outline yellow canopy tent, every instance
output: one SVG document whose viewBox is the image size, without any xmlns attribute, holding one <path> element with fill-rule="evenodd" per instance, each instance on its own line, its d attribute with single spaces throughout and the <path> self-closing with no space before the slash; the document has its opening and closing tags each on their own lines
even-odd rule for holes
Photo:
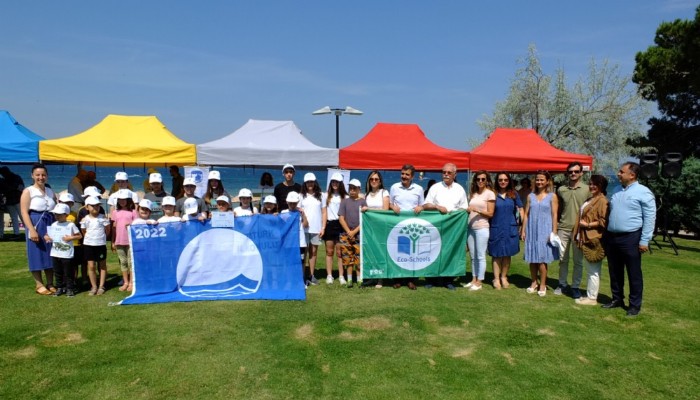
<svg viewBox="0 0 700 400">
<path fill-rule="evenodd" d="M 39 142 L 39 158 L 43 161 L 88 163 L 104 166 L 139 165 L 153 166 L 170 164 L 191 165 L 196 164 L 196 152 L 195 145 L 187 143 L 179 139 L 171 132 L 154 116 L 137 116 L 107 115 L 100 123 L 85 131 L 75 135 L 63 138 L 43 141 Z"/>
</svg>

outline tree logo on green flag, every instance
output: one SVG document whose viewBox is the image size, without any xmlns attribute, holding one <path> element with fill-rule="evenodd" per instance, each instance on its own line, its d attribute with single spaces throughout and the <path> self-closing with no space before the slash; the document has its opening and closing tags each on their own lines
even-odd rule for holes
<svg viewBox="0 0 700 400">
<path fill-rule="evenodd" d="M 439 230 L 429 222 L 423 219 L 417 218 L 410 218 L 397 223 L 390 232 L 387 239 L 387 251 L 390 257 L 400 268 L 413 271 L 421 270 L 429 266 L 438 259 L 441 249 L 441 238 Z"/>
</svg>

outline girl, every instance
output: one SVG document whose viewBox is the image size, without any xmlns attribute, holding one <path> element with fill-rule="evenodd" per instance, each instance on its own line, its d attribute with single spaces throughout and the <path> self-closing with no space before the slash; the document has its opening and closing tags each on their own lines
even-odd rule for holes
<svg viewBox="0 0 700 400">
<path fill-rule="evenodd" d="M 99 199 L 91 196 L 86 199 L 85 203 L 89 213 L 80 223 L 81 228 L 84 239 L 83 244 L 84 257 L 88 264 L 88 274 L 91 286 L 89 294 L 91 296 L 104 294 L 105 290 L 104 286 L 106 279 L 107 272 L 106 261 L 106 240 L 110 233 L 110 222 L 105 216 L 100 214 L 101 204 Z M 96 263 L 100 270 L 99 283 L 99 288 L 96 275 Z"/>
<path fill-rule="evenodd" d="M 225 195 L 230 197 L 224 188 L 219 171 L 210 171 L 208 175 L 208 181 L 207 190 L 204 196 L 205 203 L 209 206 L 209 210 L 213 211 L 217 209 L 216 204 L 216 199 L 220 196 Z"/>
<path fill-rule="evenodd" d="M 198 205 L 197 198 L 190 197 L 186 199 L 183 203 L 183 212 L 182 221 L 186 222 L 187 221 L 196 220 L 205 221 L 201 219 L 203 214 L 200 214 Z"/>
<path fill-rule="evenodd" d="M 506 172 L 497 173 L 497 193 L 493 217 L 490 222 L 490 226 L 488 246 L 488 252 L 492 257 L 492 264 L 494 276 L 493 284 L 495 289 L 509 288 L 508 275 L 511 262 L 511 257 L 519 252 L 519 230 L 516 215 L 522 218 L 523 205 L 510 177 Z"/>
<path fill-rule="evenodd" d="M 525 241 L 525 261 L 529 264 L 531 279 L 531 284 L 526 293 L 533 293 L 537 292 L 540 297 L 544 297 L 546 293 L 547 264 L 559 258 L 559 248 L 550 242 L 550 236 L 556 235 L 557 230 L 558 198 L 552 194 L 552 184 L 551 175 L 546 171 L 538 171 L 535 177 L 535 184 L 534 191 L 528 195 L 524 212 L 523 225 L 521 231 L 521 239 Z M 538 271 L 539 273 L 539 285 L 538 282 Z"/>
<path fill-rule="evenodd" d="M 123 280 L 123 284 L 119 289 L 119 291 L 131 290 L 130 272 L 132 268 L 131 261 L 131 256 L 127 229 L 138 216 L 132 198 L 131 190 L 125 189 L 120 189 L 116 194 L 117 201 L 115 210 L 111 213 L 110 218 L 112 222 L 112 228 L 111 247 L 112 251 L 117 253 L 118 258 Z"/>
<path fill-rule="evenodd" d="M 321 190 L 314 173 L 307 173 L 304 177 L 303 193 L 301 197 L 300 208 L 304 210 L 304 213 L 308 221 L 308 227 L 306 227 L 304 233 L 307 244 L 307 251 L 305 255 L 304 265 L 308 259 L 309 273 L 305 280 L 307 284 L 318 285 L 318 281 L 315 275 L 318 248 L 321 243 L 322 218 L 323 206 Z"/>
<path fill-rule="evenodd" d="M 156 221 L 159 223 L 176 222 L 180 222 L 182 219 L 174 215 L 176 205 L 176 201 L 175 197 L 171 196 L 165 196 L 161 204 L 164 215 Z"/>
<path fill-rule="evenodd" d="M 491 177 L 484 171 L 478 171 L 475 174 L 471 183 L 469 205 L 467 209 L 470 213 L 469 218 L 468 243 L 469 251 L 471 256 L 472 272 L 472 281 L 466 286 L 472 291 L 476 291 L 482 289 L 482 283 L 485 277 L 486 263 L 486 251 L 489 238 L 489 219 L 493 216 L 495 205 L 495 194 L 492 189 Z"/>
<path fill-rule="evenodd" d="M 132 225 L 157 225 L 159 222 L 151 218 L 153 205 L 153 202 L 147 199 L 142 199 L 139 203 L 137 209 L 138 217 L 132 221 Z M 128 290 L 131 290 L 132 285 L 130 284 Z"/>
<path fill-rule="evenodd" d="M 263 207 L 261 211 L 261 214 L 267 214 L 276 215 L 278 214 L 277 209 L 277 204 L 276 199 L 274 195 L 269 195 L 264 198 L 263 203 Z"/>
<path fill-rule="evenodd" d="M 339 238 L 340 247 L 341 247 L 343 265 L 347 267 L 347 288 L 353 287 L 353 269 L 357 268 L 358 279 L 358 283 L 361 283 L 360 266 L 360 242 L 359 238 L 360 232 L 360 208 L 366 206 L 366 200 L 359 197 L 361 182 L 356 179 L 352 179 L 349 183 L 349 197 L 343 200 L 339 208 L 339 222 L 344 231 Z"/>
<path fill-rule="evenodd" d="M 339 244 L 339 235 L 344 232 L 340 224 L 339 219 L 338 212 L 341 201 L 347 197 L 347 193 L 343 181 L 343 175 L 337 172 L 332 175 L 327 191 L 322 197 L 322 202 L 324 206 L 322 210 L 322 226 L 320 235 L 325 242 L 326 254 L 326 266 L 327 276 L 326 281 L 328 285 L 333 284 L 333 278 L 332 274 L 333 264 L 333 255 L 336 254 L 338 262 L 339 281 L 341 285 L 347 285 L 344 274 Z"/>
<path fill-rule="evenodd" d="M 389 191 L 384 188 L 383 184 L 383 180 L 380 172 L 374 169 L 368 176 L 365 187 L 366 187 L 366 207 L 363 207 L 363 212 L 368 209 L 385 210 L 389 210 L 390 200 Z M 383 280 L 380 279 L 376 281 L 375 288 L 383 288 Z M 366 283 L 371 285 L 371 282 Z"/>
<path fill-rule="evenodd" d="M 258 209 L 252 205 L 252 192 L 248 189 L 244 188 L 239 191 L 239 199 L 240 205 L 234 209 L 234 217 L 251 216 L 258 213 Z"/>
<path fill-rule="evenodd" d="M 218 212 L 231 212 L 231 208 L 230 199 L 226 196 L 222 196 L 219 196 L 216 200 Z"/>
<path fill-rule="evenodd" d="M 299 227 L 300 255 L 302 260 L 306 251 L 306 246 L 307 244 L 305 238 L 304 231 L 308 226 L 308 221 L 304 211 L 298 207 L 300 199 L 300 195 L 296 192 L 292 191 L 287 194 L 286 200 L 288 209 L 282 210 L 280 214 L 299 213 Z M 304 265 L 302 262 L 302 277 L 304 270 Z M 306 279 L 305 281 L 305 287 L 306 285 Z"/>
</svg>

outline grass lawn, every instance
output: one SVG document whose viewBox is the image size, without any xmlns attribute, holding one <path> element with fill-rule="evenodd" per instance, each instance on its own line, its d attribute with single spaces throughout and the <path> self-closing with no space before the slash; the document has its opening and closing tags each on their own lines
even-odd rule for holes
<svg viewBox="0 0 700 400">
<path fill-rule="evenodd" d="M 74 398 L 79 399 L 164 398 L 291 399 L 322 398 L 393 399 L 494 398 L 544 399 L 699 398 L 700 394 L 700 309 L 696 300 L 700 283 L 700 242 L 676 239 L 681 251 L 677 257 L 667 245 L 644 257 L 645 290 L 643 310 L 637 318 L 627 318 L 621 309 L 608 310 L 576 305 L 571 298 L 553 295 L 551 289 L 545 298 L 526 294 L 529 273 L 520 255 L 514 258 L 510 289 L 496 291 L 490 285 L 481 291 L 433 289 L 350 289 L 325 285 L 323 271 L 317 273 L 322 285 L 309 288 L 306 302 L 228 301 L 159 304 L 138 306 L 107 306 L 126 296 L 116 289 L 118 267 L 112 254 L 109 260 L 111 290 L 101 297 L 88 297 L 85 291 L 73 298 L 40 296 L 33 293 L 33 283 L 26 266 L 23 242 L 0 242 L 0 399 Z M 604 264 L 600 301 L 610 301 L 609 277 Z M 549 288 L 555 288 L 558 266 L 550 268 Z"/>
</svg>

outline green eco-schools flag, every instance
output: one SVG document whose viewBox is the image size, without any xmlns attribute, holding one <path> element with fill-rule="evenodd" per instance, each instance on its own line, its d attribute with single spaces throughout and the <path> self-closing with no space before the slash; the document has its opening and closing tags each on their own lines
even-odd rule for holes
<svg viewBox="0 0 700 400">
<path fill-rule="evenodd" d="M 417 215 L 412 212 L 403 212 L 398 215 L 391 211 L 370 211 L 361 213 L 361 259 L 363 279 L 413 277 L 464 276 L 466 268 L 466 253 L 465 249 L 468 223 L 468 214 L 463 209 L 446 214 L 442 214 L 436 211 L 424 211 Z"/>
</svg>

